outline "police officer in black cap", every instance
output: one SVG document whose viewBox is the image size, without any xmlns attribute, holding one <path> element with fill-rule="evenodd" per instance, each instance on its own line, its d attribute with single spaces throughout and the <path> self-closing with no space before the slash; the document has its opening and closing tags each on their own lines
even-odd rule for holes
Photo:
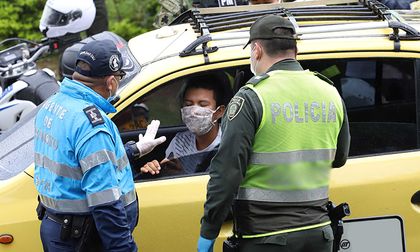
<svg viewBox="0 0 420 252">
<path fill-rule="evenodd" d="M 336 89 L 329 80 L 310 71 L 304 71 L 296 59 L 297 50 L 294 25 L 287 19 L 273 14 L 259 18 L 251 27 L 249 43 L 251 51 L 251 70 L 255 75 L 231 100 L 222 121 L 222 137 L 220 146 L 210 165 L 210 177 L 198 245 L 199 252 L 213 251 L 213 244 L 233 204 L 234 229 L 237 251 L 233 249 L 235 242 L 225 243 L 232 251 L 253 252 L 305 252 L 309 251 L 328 252 L 332 250 L 334 238 L 327 209 L 328 199 L 329 177 L 331 168 L 343 166 L 347 160 L 350 138 L 346 112 L 343 101 Z"/>
</svg>

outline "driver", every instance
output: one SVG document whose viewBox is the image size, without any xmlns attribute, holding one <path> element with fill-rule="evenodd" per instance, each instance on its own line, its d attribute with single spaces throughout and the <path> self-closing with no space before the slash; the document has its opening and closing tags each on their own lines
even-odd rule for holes
<svg viewBox="0 0 420 252">
<path fill-rule="evenodd" d="M 219 145 L 221 137 L 221 130 L 218 122 L 225 110 L 225 104 L 227 103 L 231 90 L 226 88 L 228 80 L 220 78 L 216 75 L 200 75 L 188 79 L 181 90 L 180 95 L 182 120 L 186 125 L 189 130 L 180 132 L 173 138 L 166 151 L 166 158 L 159 162 L 156 160 L 146 163 L 141 169 L 141 173 L 159 174 L 161 169 L 160 164 L 167 163 L 170 159 L 190 156 L 193 154 L 201 153 L 205 154 L 213 150 Z M 193 173 L 197 171 L 197 167 L 203 160 L 206 156 L 200 156 L 196 158 L 184 158 L 183 168 L 185 173 Z"/>
</svg>

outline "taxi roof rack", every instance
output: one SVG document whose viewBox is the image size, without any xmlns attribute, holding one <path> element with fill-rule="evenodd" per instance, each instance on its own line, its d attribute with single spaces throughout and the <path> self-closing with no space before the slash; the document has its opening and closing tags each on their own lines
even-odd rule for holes
<svg viewBox="0 0 420 252">
<path fill-rule="evenodd" d="M 200 34 L 198 38 L 184 49 L 179 55 L 182 57 L 199 54 L 203 54 L 207 63 L 208 61 L 208 54 L 219 50 L 216 46 L 208 47 L 207 43 L 214 40 L 231 39 L 243 39 L 249 37 L 249 31 L 242 28 L 249 28 L 255 20 L 262 16 L 269 14 L 279 15 L 289 19 L 295 26 L 297 33 L 297 39 L 301 40 L 304 39 L 325 37 L 322 33 L 338 31 L 348 31 L 365 29 L 384 28 L 393 28 L 393 33 L 389 35 L 390 39 L 396 41 L 407 39 L 420 39 L 420 33 L 408 24 L 404 23 L 397 13 L 376 0 L 312 0 L 312 1 L 246 6 L 242 6 L 215 8 L 195 8 L 183 13 L 174 20 L 171 25 L 186 23 L 190 23 L 196 33 Z M 237 29 L 243 29 L 223 34 L 212 34 L 212 33 Z M 327 22 L 323 24 L 310 24 L 315 21 Z M 304 34 L 320 34 L 318 37 L 314 36 L 309 37 Z M 406 34 L 401 36 L 398 30 L 403 30 Z M 196 49 L 201 45 L 202 49 Z M 335 24 L 331 24 L 334 20 Z"/>
</svg>

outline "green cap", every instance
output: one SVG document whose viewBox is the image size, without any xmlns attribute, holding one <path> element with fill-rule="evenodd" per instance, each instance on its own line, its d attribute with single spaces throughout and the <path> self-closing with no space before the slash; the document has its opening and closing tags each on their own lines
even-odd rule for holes
<svg viewBox="0 0 420 252">
<path fill-rule="evenodd" d="M 250 29 L 250 37 L 247 43 L 244 48 L 251 43 L 252 40 L 259 39 L 285 39 L 296 40 L 295 36 L 289 36 L 279 35 L 273 32 L 276 28 L 285 28 L 293 30 L 293 35 L 296 33 L 295 28 L 291 22 L 287 19 L 280 16 L 274 15 L 267 15 L 257 19 L 252 25 Z"/>
</svg>

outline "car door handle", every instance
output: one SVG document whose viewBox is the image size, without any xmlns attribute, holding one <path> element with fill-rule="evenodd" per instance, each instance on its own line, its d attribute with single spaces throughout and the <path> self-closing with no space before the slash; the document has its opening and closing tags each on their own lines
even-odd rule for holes
<svg viewBox="0 0 420 252">
<path fill-rule="evenodd" d="M 418 191 L 415 193 L 414 194 L 411 199 L 411 202 L 414 204 L 420 204 L 420 191 Z"/>
</svg>

